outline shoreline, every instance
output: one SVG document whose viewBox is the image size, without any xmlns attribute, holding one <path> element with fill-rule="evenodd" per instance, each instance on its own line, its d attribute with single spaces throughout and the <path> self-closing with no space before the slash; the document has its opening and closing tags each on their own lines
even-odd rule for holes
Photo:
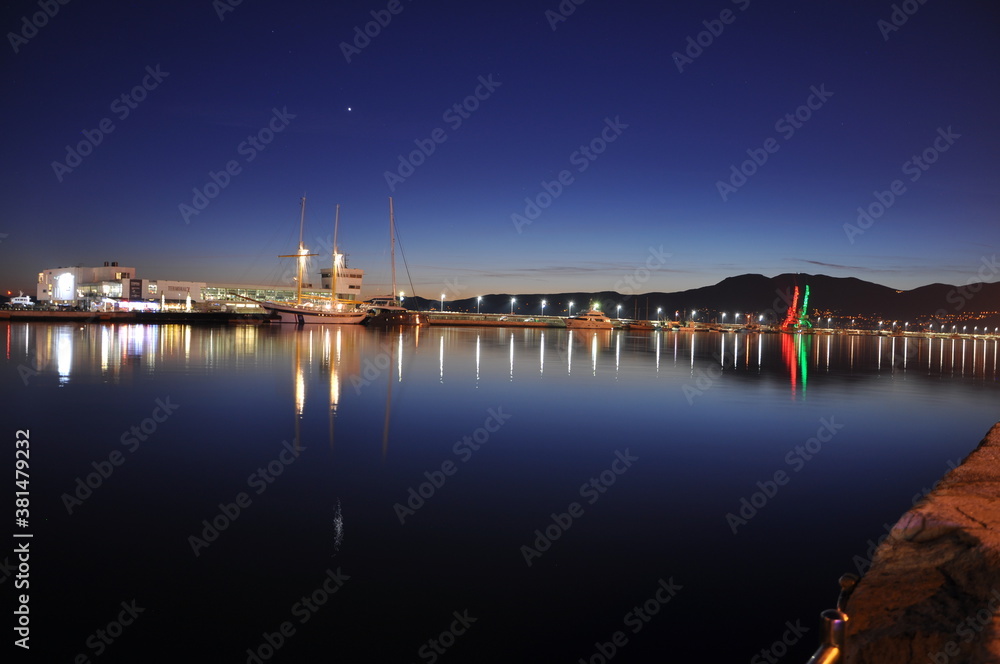
<svg viewBox="0 0 1000 664">
<path fill-rule="evenodd" d="M 203 312 L 132 312 L 40 311 L 16 310 L 0 310 L 0 321 L 53 322 L 63 321 L 107 323 L 164 324 L 206 324 L 282 324 L 265 313 Z M 763 334 L 789 334 L 799 336 L 879 336 L 904 339 L 915 338 L 970 340 L 996 340 L 1000 338 L 998 333 L 910 331 L 892 333 L 882 330 L 855 328 L 814 328 L 798 331 L 786 331 L 767 326 L 757 329 L 749 328 L 744 325 L 716 323 L 698 323 L 681 325 L 671 322 L 614 319 L 614 329 L 652 333 L 677 331 L 682 332 L 717 332 Z M 415 313 L 422 314 L 426 322 L 421 324 L 434 326 L 547 328 L 566 329 L 565 316 L 538 316 L 499 314 L 473 314 L 462 312 L 448 312 L 420 311 Z M 631 322 L 652 323 L 654 327 L 629 328 Z"/>
<path fill-rule="evenodd" d="M 846 661 L 857 663 L 901 664 L 916 661 L 1000 662 L 1000 522 L 1000 423 L 996 424 L 960 464 L 945 474 L 932 490 L 914 507 L 902 515 L 874 551 L 870 567 L 852 592 L 846 606 L 847 617 Z"/>
</svg>

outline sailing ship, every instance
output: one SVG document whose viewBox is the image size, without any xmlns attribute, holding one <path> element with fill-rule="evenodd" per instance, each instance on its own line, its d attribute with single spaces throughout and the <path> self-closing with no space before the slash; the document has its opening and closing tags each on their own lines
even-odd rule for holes
<svg viewBox="0 0 1000 664">
<path fill-rule="evenodd" d="M 339 257 L 336 241 L 336 227 L 339 223 L 339 204 L 337 208 L 332 256 L 333 264 L 332 268 L 331 297 L 327 300 L 303 301 L 302 288 L 304 264 L 307 258 L 317 254 L 309 254 L 303 242 L 305 196 L 301 200 L 300 232 L 297 254 L 278 256 L 284 258 L 297 258 L 296 299 L 294 303 L 288 302 L 263 301 L 259 303 L 267 312 L 276 317 L 280 323 L 307 324 L 363 324 L 368 316 L 368 312 L 356 309 L 354 301 L 338 299 L 336 282 L 339 265 Z"/>
<path fill-rule="evenodd" d="M 360 305 L 361 309 L 368 311 L 370 315 L 367 324 L 373 326 L 408 325 L 421 325 L 421 319 L 417 312 L 410 312 L 403 306 L 401 300 L 397 298 L 397 290 L 395 264 L 395 227 L 393 199 L 389 197 L 391 273 L 391 293 L 387 296 L 374 297 Z"/>
</svg>

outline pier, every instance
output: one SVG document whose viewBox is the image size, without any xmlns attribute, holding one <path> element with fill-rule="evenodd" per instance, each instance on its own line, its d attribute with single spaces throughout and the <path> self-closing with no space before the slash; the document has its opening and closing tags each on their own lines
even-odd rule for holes
<svg viewBox="0 0 1000 664">
<path fill-rule="evenodd" d="M 1000 601 L 1000 423 L 996 424 L 966 459 L 946 474 L 926 496 L 895 523 L 859 571 L 865 572 L 846 604 L 846 644 L 843 661 L 859 664 L 908 664 L 914 662 L 949 662 L 982 663 L 1000 661 L 1000 636 L 998 632 Z"/>
</svg>

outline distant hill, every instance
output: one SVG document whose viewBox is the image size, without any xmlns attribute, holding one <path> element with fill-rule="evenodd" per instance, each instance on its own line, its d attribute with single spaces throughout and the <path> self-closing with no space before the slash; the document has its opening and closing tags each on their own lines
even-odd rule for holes
<svg viewBox="0 0 1000 664">
<path fill-rule="evenodd" d="M 967 320 L 1000 325 L 1000 283 L 977 282 L 962 287 L 937 283 L 905 291 L 900 291 L 852 277 L 786 273 L 771 278 L 758 274 L 746 274 L 727 278 L 714 285 L 672 293 L 655 292 L 631 295 L 607 291 L 593 292 L 517 294 L 492 294 L 482 296 L 481 311 L 485 313 L 503 313 L 511 311 L 511 297 L 515 298 L 513 309 L 515 314 L 541 314 L 541 300 L 546 300 L 545 314 L 566 315 L 572 301 L 574 314 L 586 310 L 593 302 L 612 317 L 620 310 L 622 318 L 656 318 L 659 308 L 664 318 L 688 319 L 693 310 L 701 321 L 721 320 L 722 312 L 727 313 L 727 322 L 732 322 L 735 313 L 761 315 L 771 318 L 781 318 L 787 310 L 795 286 L 810 287 L 809 308 L 813 315 L 845 318 L 878 319 L 918 322 L 948 321 L 954 323 Z M 444 301 L 447 310 L 476 312 L 477 297 Z M 440 301 L 408 296 L 408 307 L 436 310 L 440 307 Z"/>
</svg>

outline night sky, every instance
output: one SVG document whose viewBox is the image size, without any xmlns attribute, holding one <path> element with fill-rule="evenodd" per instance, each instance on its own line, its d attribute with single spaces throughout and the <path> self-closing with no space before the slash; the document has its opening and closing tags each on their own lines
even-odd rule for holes
<svg viewBox="0 0 1000 664">
<path fill-rule="evenodd" d="M 34 292 L 35 275 L 44 268 L 117 261 L 150 278 L 276 284 L 289 267 L 278 258 L 297 243 L 300 197 L 307 196 L 305 243 L 321 253 L 341 204 L 340 247 L 366 275 L 365 297 L 386 289 L 389 274 L 388 197 L 392 195 L 412 288 L 397 254 L 399 289 L 434 299 L 486 294 L 614 290 L 628 274 L 640 277 L 640 291 L 674 291 L 707 285 L 736 274 L 802 272 L 857 277 L 904 290 L 933 282 L 967 284 L 997 249 L 1000 59 L 996 5 L 972 1 L 832 2 L 721 0 L 714 2 L 423 2 L 406 0 L 328 3 L 237 1 L 130 3 L 71 0 L 48 18 L 37 1 L 4 3 L 3 148 L 0 208 L 0 288 Z M 859 205 L 873 214 L 859 223 Z"/>
</svg>

